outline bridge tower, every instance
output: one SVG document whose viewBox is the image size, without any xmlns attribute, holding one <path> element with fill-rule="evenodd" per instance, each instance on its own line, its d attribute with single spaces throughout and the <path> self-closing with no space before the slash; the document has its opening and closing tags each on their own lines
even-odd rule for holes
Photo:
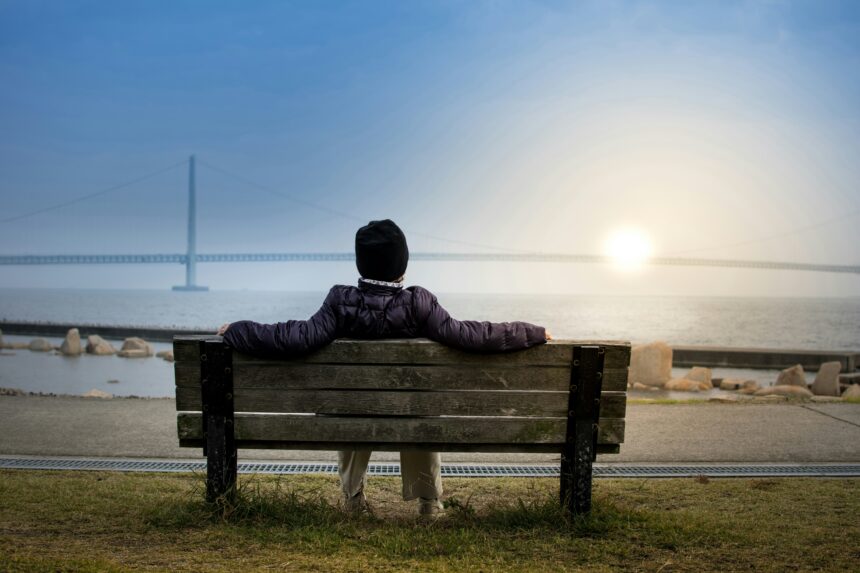
<svg viewBox="0 0 860 573">
<path fill-rule="evenodd" d="M 187 250 L 185 263 L 186 269 L 186 284 L 172 287 L 174 291 L 208 291 L 208 287 L 202 286 L 196 284 L 196 265 L 197 261 L 196 240 L 196 193 L 195 170 L 195 156 L 191 155 L 189 159 L 189 176 L 188 191 L 189 201 L 188 205 Z"/>
</svg>

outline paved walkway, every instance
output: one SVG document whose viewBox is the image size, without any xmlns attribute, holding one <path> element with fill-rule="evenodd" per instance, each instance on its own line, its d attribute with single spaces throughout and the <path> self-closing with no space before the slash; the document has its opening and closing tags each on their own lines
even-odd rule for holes
<svg viewBox="0 0 860 573">
<path fill-rule="evenodd" d="M 628 405 L 628 423 L 621 455 L 600 456 L 602 462 L 860 462 L 860 404 L 816 403 L 812 404 L 742 404 Z M 149 458 L 201 458 L 200 450 L 177 447 L 175 405 L 172 399 L 100 399 L 0 396 L 0 455 L 82 456 Z M 336 459 L 334 452 L 241 450 L 240 459 L 258 459 L 315 461 Z M 447 461 L 493 462 L 544 462 L 557 459 L 555 455 L 532 455 L 451 453 L 444 456 Z M 397 454 L 380 452 L 373 457 L 378 460 L 396 459 Z"/>
</svg>

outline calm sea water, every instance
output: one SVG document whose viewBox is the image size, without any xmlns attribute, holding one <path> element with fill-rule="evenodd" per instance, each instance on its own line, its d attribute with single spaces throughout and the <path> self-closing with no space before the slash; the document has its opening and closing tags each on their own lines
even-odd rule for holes
<svg viewBox="0 0 860 573">
<path fill-rule="evenodd" d="M 851 350 L 860 348 L 860 297 L 835 299 L 632 297 L 438 294 L 440 302 L 455 318 L 498 321 L 523 320 L 544 325 L 558 338 L 576 338 L 621 339 L 636 342 L 664 340 L 672 344 L 750 346 L 758 347 Z M 242 319 L 271 322 L 308 317 L 319 308 L 326 293 L 227 291 L 188 293 L 165 291 L 55 290 L 0 289 L 0 319 L 11 320 L 215 329 L 220 324 Z"/>
<path fill-rule="evenodd" d="M 439 294 L 439 301 L 457 318 L 499 321 L 524 320 L 544 325 L 558 338 L 629 340 L 635 342 L 662 340 L 679 345 L 716 345 L 837 350 L 860 349 L 860 298 L 838 299 L 777 299 L 484 295 Z M 246 319 L 268 322 L 307 317 L 317 310 L 326 293 L 238 292 L 181 293 L 168 291 L 40 290 L 0 289 L 0 316 L 3 320 L 215 329 L 220 323 Z M 127 359 L 89 356 L 71 357 L 25 351 L 0 353 L 0 387 L 20 388 L 27 391 L 79 394 L 95 388 L 120 396 L 169 396 L 173 394 L 173 365 L 159 359 Z M 775 372 L 715 369 L 714 375 L 753 378 L 765 385 L 774 382 Z M 25 337 L 5 335 L 8 341 L 25 341 Z M 170 344 L 155 344 L 156 350 L 169 348 Z M 683 394 L 671 397 L 703 397 Z"/>
</svg>

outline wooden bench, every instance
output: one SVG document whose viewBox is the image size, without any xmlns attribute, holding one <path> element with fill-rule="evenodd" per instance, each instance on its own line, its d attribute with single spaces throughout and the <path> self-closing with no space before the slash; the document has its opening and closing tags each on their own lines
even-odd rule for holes
<svg viewBox="0 0 860 573">
<path fill-rule="evenodd" d="M 630 354 L 629 343 L 555 341 L 527 350 L 502 354 L 476 354 L 455 350 L 425 339 L 368 341 L 341 339 L 303 359 L 266 360 L 235 353 L 217 336 L 185 336 L 174 337 L 176 396 L 179 446 L 202 447 L 207 460 L 207 498 L 212 501 L 235 492 L 238 448 L 329 450 L 360 448 L 389 451 L 420 449 L 445 452 L 561 453 L 561 501 L 572 514 L 590 511 L 592 463 L 598 453 L 618 453 L 624 437 L 627 372 Z"/>
</svg>

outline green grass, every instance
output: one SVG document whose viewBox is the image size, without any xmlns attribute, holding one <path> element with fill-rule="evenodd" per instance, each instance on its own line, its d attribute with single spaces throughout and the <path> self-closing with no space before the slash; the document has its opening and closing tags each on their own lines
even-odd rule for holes
<svg viewBox="0 0 860 573">
<path fill-rule="evenodd" d="M 588 518 L 566 519 L 556 505 L 556 479 L 446 479 L 447 517 L 429 523 L 416 520 L 414 504 L 399 501 L 399 479 L 372 478 L 368 491 L 374 514 L 351 518 L 339 511 L 337 479 L 327 476 L 241 477 L 238 501 L 228 508 L 203 503 L 201 476 L 80 472 L 0 471 L 0 571 L 242 571 L 265 570 L 347 571 L 541 571 L 552 570 L 713 571 L 856 570 L 860 557 L 858 514 L 860 510 L 860 479 L 596 480 L 593 512 Z"/>
</svg>

